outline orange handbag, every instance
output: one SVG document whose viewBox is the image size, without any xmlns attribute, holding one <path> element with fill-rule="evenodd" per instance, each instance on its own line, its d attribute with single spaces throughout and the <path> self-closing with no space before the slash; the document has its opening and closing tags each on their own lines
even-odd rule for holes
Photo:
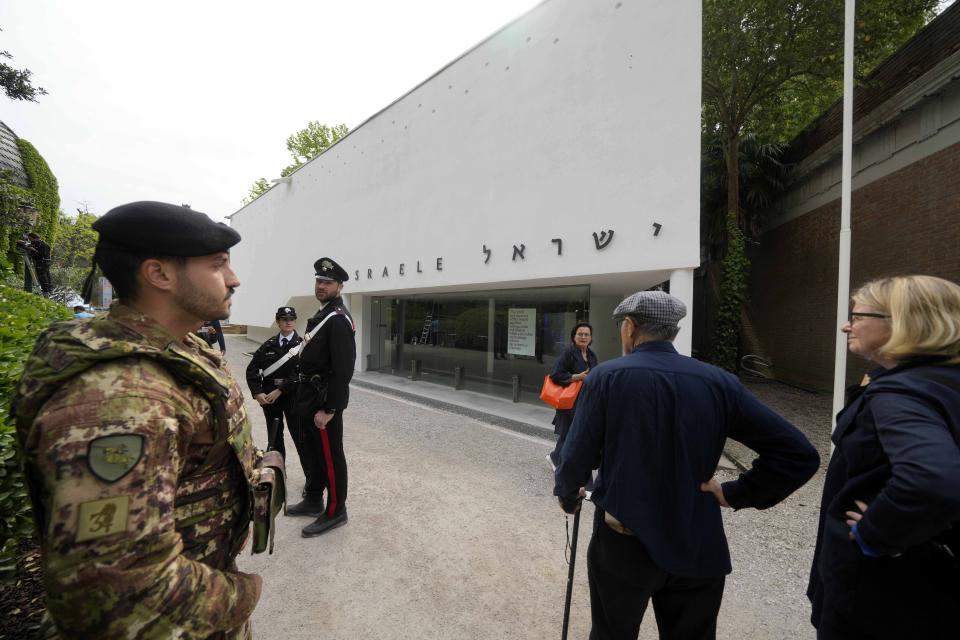
<svg viewBox="0 0 960 640">
<path fill-rule="evenodd" d="M 545 376 L 541 392 L 539 397 L 547 404 L 559 410 L 568 410 L 573 408 L 578 394 L 582 386 L 583 381 L 576 381 L 566 386 L 562 386 L 554 383 L 549 374 Z"/>
</svg>

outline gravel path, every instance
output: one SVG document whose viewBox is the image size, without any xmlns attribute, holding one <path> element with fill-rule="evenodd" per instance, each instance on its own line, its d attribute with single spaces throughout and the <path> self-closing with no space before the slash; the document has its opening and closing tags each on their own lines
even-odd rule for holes
<svg viewBox="0 0 960 640">
<path fill-rule="evenodd" d="M 552 475 L 544 457 L 553 445 L 548 441 L 355 387 L 345 417 L 345 446 L 350 469 L 349 524 L 319 538 L 303 539 L 299 532 L 309 518 L 279 517 L 274 555 L 241 556 L 240 568 L 264 576 L 264 594 L 253 616 L 256 639 L 482 639 L 559 637 L 567 569 L 565 561 L 565 518 L 552 495 Z M 728 579 L 717 637 L 733 639 L 814 638 L 804 591 L 813 546 L 822 473 L 785 503 L 765 512 L 724 513 L 735 571 Z M 821 397 L 766 384 L 756 393 L 806 431 L 822 427 Z M 569 638 L 586 638 L 590 630 L 585 557 L 593 511 L 588 504 L 583 515 Z M 228 336 L 228 359 L 239 380 L 255 344 L 242 337 Z M 252 400 L 247 400 L 256 439 L 262 446 L 266 437 L 262 412 Z M 287 466 L 292 496 L 296 500 L 304 479 L 294 455 Z M 641 628 L 640 638 L 657 638 L 652 610 Z M 293 443 L 287 434 L 287 448 L 293 455 Z"/>
</svg>

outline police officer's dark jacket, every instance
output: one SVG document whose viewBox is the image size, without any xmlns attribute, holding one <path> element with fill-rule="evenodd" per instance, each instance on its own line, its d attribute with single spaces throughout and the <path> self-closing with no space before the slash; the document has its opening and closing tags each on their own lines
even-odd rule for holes
<svg viewBox="0 0 960 640">
<path fill-rule="evenodd" d="M 254 354 L 246 369 L 246 378 L 251 394 L 255 396 L 260 393 L 269 393 L 277 388 L 276 381 L 281 379 L 280 389 L 285 394 L 294 392 L 296 386 L 297 370 L 297 357 L 292 357 L 283 365 L 264 379 L 260 376 L 260 371 L 266 369 L 286 354 L 289 349 L 301 343 L 303 339 L 294 331 L 288 340 L 285 346 L 280 346 L 281 338 L 279 334 L 272 337 L 263 343 Z"/>
<path fill-rule="evenodd" d="M 337 314 L 342 317 L 330 318 L 302 349 L 299 358 L 300 373 L 302 382 L 297 393 L 296 408 L 299 414 L 310 415 L 321 409 L 343 410 L 347 407 L 349 398 L 349 384 L 353 374 L 356 359 L 355 326 L 341 296 L 331 300 L 307 322 L 307 334 L 330 314 Z M 325 388 L 325 394 L 318 392 L 319 387 Z"/>
</svg>

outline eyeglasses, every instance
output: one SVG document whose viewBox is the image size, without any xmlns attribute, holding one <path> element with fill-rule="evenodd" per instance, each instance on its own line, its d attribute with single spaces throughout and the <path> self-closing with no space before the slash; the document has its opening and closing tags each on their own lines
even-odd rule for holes
<svg viewBox="0 0 960 640">
<path fill-rule="evenodd" d="M 578 332 L 574 335 L 577 337 L 585 337 L 589 338 L 592 334 L 588 332 Z"/>
<path fill-rule="evenodd" d="M 852 311 L 848 313 L 848 322 L 853 325 L 858 319 L 868 317 L 873 318 L 888 319 L 892 316 L 878 313 L 864 312 L 852 312 Z"/>
</svg>

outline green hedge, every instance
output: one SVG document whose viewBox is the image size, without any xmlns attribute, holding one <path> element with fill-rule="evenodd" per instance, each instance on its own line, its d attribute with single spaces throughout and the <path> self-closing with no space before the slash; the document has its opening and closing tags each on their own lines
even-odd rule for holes
<svg viewBox="0 0 960 640">
<path fill-rule="evenodd" d="M 8 417 L 10 398 L 21 375 L 24 362 L 31 351 L 38 334 L 52 322 L 70 319 L 74 316 L 65 306 L 24 291 L 0 285 L 0 579 L 9 578 L 15 568 L 18 543 L 33 533 L 30 504 L 23 479 L 13 423 Z"/>
<path fill-rule="evenodd" d="M 17 141 L 30 190 L 34 194 L 35 205 L 40 213 L 35 230 L 51 247 L 55 243 L 58 225 L 60 204 L 60 198 L 58 190 L 58 181 L 45 160 L 31 143 L 19 137 Z"/>
</svg>

